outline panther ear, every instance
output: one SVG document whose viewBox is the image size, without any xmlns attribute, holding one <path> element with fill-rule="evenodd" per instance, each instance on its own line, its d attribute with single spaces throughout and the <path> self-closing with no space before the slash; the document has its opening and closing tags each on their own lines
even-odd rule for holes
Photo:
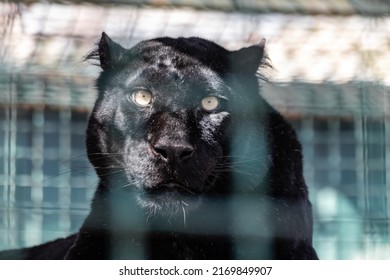
<svg viewBox="0 0 390 280">
<path fill-rule="evenodd" d="M 104 32 L 103 31 L 101 39 L 98 45 L 100 64 L 103 69 L 113 68 L 120 63 L 121 59 L 126 51 L 122 46 L 118 44 L 111 40 L 111 38 Z"/>
<path fill-rule="evenodd" d="M 122 46 L 116 43 L 104 32 L 103 32 L 100 40 L 95 50 L 94 50 L 86 56 L 86 60 L 96 60 L 100 61 L 100 66 L 103 70 L 110 69 L 114 69 L 119 66 L 124 55 L 126 51 Z"/>
<path fill-rule="evenodd" d="M 236 51 L 231 52 L 231 57 L 230 57 L 232 68 L 235 73 L 239 73 L 252 75 L 256 74 L 256 73 L 261 65 L 264 64 L 266 56 L 265 53 L 265 39 L 263 39 L 259 44 L 250 46 L 251 47 L 245 47 L 240 49 Z"/>
</svg>

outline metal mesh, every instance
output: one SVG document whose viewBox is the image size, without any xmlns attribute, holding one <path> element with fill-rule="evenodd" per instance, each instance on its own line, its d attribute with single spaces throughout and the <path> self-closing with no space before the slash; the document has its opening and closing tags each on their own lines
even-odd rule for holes
<svg viewBox="0 0 390 280">
<path fill-rule="evenodd" d="M 89 209 L 89 202 L 97 180 L 87 159 L 84 144 L 86 122 L 88 113 L 75 111 L 70 108 L 60 110 L 40 107 L 15 107 L 1 108 L 5 111 L 0 117 L 0 126 L 2 130 L 1 144 L 3 148 L 1 153 L 0 176 L 1 225 L 1 243 L 2 247 L 24 246 L 38 243 L 77 230 Z"/>
<path fill-rule="evenodd" d="M 0 249 L 32 245 L 66 235 L 77 230 L 88 212 L 90 199 L 96 186 L 97 178 L 87 160 L 84 141 L 86 122 L 95 98 L 94 80 L 99 70 L 82 61 L 103 30 L 127 47 L 141 40 L 159 36 L 202 36 L 232 49 L 259 42 L 262 37 L 267 38 L 268 52 L 274 67 L 265 73 L 271 82 L 262 86 L 262 94 L 294 124 L 302 143 L 305 159 L 305 175 L 314 207 L 315 221 L 314 243 L 321 259 L 390 258 L 388 168 L 390 163 L 389 94 L 390 77 L 388 72 L 390 29 L 389 5 L 382 1 L 339 1 L 117 1 L 112 4 L 102 1 L 89 1 L 89 3 L 61 4 L 33 1 L 28 5 L 0 2 Z"/>
<path fill-rule="evenodd" d="M 389 190 L 388 185 L 389 179 L 386 171 L 389 152 L 388 137 L 389 132 L 385 127 L 389 119 L 381 118 L 367 118 L 359 116 L 349 118 L 329 118 L 309 117 L 304 120 L 294 121 L 304 148 L 305 164 L 305 177 L 311 189 L 312 200 L 314 207 L 316 240 L 315 244 L 323 258 L 338 259 L 365 258 L 388 258 L 390 225 L 389 220 Z"/>
</svg>

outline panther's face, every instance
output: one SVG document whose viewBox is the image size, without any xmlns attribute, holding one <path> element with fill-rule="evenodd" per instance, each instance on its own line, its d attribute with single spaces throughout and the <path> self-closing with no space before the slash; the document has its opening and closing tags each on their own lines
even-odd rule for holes
<svg viewBox="0 0 390 280">
<path fill-rule="evenodd" d="M 87 142 L 89 157 L 101 179 L 113 190 L 131 189 L 137 198 L 138 204 L 152 212 L 163 210 L 171 211 L 183 207 L 197 207 L 204 194 L 220 194 L 229 190 L 217 186 L 230 167 L 231 158 L 232 127 L 246 126 L 233 118 L 237 115 L 236 104 L 249 101 L 237 93 L 238 88 L 233 82 L 229 83 L 227 79 L 233 80 L 231 62 L 226 58 L 230 53 L 222 48 L 206 41 L 221 57 L 206 57 L 203 52 L 204 45 L 194 47 L 187 52 L 183 48 L 183 42 L 177 47 L 176 42 L 163 39 L 144 42 L 129 50 L 124 49 L 103 35 L 99 46 L 98 53 L 103 71 L 97 83 L 99 94 L 89 125 Z M 244 133 L 237 141 L 250 138 Z M 207 59 L 218 60 L 208 65 Z M 242 90 L 248 89 L 243 85 Z"/>
</svg>

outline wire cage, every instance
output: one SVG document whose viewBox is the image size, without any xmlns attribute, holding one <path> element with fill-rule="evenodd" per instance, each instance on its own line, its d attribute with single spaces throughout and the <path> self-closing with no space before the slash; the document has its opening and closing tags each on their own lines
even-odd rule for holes
<svg viewBox="0 0 390 280">
<path fill-rule="evenodd" d="M 85 131 L 87 120 L 95 99 L 94 80 L 100 70 L 82 61 L 103 30 L 127 47 L 145 39 L 164 36 L 197 36 L 212 40 L 230 49 L 257 43 L 264 37 L 267 41 L 267 50 L 274 68 L 265 70 L 270 82 L 262 85 L 262 95 L 288 118 L 296 129 L 303 146 L 305 162 L 305 175 L 314 209 L 314 245 L 321 259 L 375 259 L 390 258 L 390 199 L 389 176 L 390 157 L 389 100 L 390 73 L 387 68 L 390 60 L 390 4 L 386 1 L 278 1 L 194 1 L 190 0 L 164 1 L 95 1 L 40 2 L 36 1 L 0 3 L 0 249 L 4 249 L 35 245 L 77 231 L 88 212 L 90 200 L 95 189 L 97 178 L 86 156 Z"/>
</svg>

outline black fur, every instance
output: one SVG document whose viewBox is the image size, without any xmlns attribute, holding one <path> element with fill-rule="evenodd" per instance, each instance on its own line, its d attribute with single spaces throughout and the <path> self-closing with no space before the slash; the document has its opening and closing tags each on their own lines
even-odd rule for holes
<svg viewBox="0 0 390 280">
<path fill-rule="evenodd" d="M 301 147 L 291 126 L 259 94 L 259 68 L 268 65 L 263 43 L 231 52 L 209 41 L 198 38 L 159 38 L 143 42 L 130 49 L 124 49 L 104 33 L 97 47 L 86 59 L 98 61 L 103 70 L 97 81 L 98 97 L 89 121 L 87 136 L 88 155 L 100 179 L 92 204 L 90 213 L 77 234 L 32 248 L 2 252 L 0 258 L 51 259 L 317 259 L 312 245 L 312 217 L 307 188 L 303 177 Z"/>
</svg>

